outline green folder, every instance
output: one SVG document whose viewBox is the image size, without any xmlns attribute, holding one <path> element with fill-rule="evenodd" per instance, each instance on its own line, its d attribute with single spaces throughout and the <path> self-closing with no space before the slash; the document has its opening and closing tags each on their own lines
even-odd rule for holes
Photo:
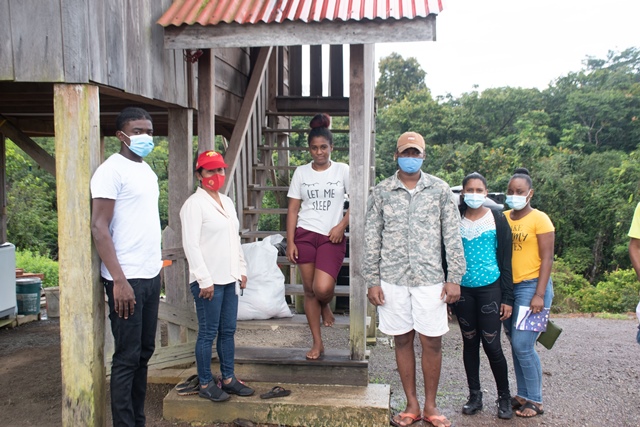
<svg viewBox="0 0 640 427">
<path fill-rule="evenodd" d="M 547 324 L 547 328 L 545 332 L 542 332 L 539 336 L 537 340 L 540 343 L 546 348 L 550 350 L 553 346 L 563 329 L 560 327 L 550 320 L 549 320 Z"/>
</svg>

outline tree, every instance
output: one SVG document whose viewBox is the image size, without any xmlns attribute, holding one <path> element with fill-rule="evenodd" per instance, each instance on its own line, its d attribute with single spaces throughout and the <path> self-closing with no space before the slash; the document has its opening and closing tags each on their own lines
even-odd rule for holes
<svg viewBox="0 0 640 427">
<path fill-rule="evenodd" d="M 377 106 L 381 109 L 388 107 L 392 103 L 400 101 L 413 91 L 421 91 L 426 89 L 425 79 L 426 73 L 420 66 L 417 60 L 412 57 L 405 60 L 402 56 L 395 52 L 379 61 L 379 67 L 380 75 L 376 87 Z"/>
</svg>

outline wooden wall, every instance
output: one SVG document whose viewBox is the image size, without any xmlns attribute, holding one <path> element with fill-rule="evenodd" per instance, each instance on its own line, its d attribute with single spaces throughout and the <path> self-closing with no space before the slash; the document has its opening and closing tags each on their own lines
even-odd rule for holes
<svg viewBox="0 0 640 427">
<path fill-rule="evenodd" d="M 137 95 L 182 107 L 196 108 L 195 96 L 189 97 L 189 90 L 195 90 L 197 86 L 189 83 L 189 64 L 183 60 L 183 50 L 164 49 L 164 28 L 155 22 L 171 4 L 173 0 L 0 0 L 0 81 L 64 83 L 96 83 Z M 249 71 L 249 56 L 247 48 L 216 49 L 216 114 L 231 122 L 236 120 L 247 83 Z M 197 67 L 192 67 L 195 82 L 197 75 Z"/>
</svg>

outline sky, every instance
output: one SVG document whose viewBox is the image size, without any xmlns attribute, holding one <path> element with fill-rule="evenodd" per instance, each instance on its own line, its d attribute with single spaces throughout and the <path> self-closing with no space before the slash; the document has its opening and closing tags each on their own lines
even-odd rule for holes
<svg viewBox="0 0 640 427">
<path fill-rule="evenodd" d="M 490 88 L 507 86 L 545 89 L 556 78 L 581 69 L 583 60 L 588 56 L 604 58 L 609 50 L 623 50 L 630 47 L 640 47 L 640 0 L 538 0 L 534 1 L 516 0 L 443 0 L 443 10 L 436 19 L 436 42 L 424 42 L 375 44 L 376 60 L 396 52 L 406 58 L 415 57 L 427 74 L 425 82 L 435 96 L 450 94 L 456 97 L 465 92 Z"/>
</svg>

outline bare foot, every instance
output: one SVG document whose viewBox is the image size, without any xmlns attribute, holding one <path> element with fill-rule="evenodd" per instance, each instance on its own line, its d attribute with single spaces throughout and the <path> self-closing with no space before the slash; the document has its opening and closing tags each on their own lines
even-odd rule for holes
<svg viewBox="0 0 640 427">
<path fill-rule="evenodd" d="M 314 344 L 314 345 L 310 351 L 306 353 L 306 358 L 309 360 L 316 360 L 322 358 L 324 355 L 324 348 L 322 344 L 318 346 Z"/>
<path fill-rule="evenodd" d="M 330 327 L 334 325 L 335 321 L 335 318 L 332 312 L 329 304 L 327 304 L 322 307 L 321 312 L 322 317 L 324 326 Z"/>
</svg>

